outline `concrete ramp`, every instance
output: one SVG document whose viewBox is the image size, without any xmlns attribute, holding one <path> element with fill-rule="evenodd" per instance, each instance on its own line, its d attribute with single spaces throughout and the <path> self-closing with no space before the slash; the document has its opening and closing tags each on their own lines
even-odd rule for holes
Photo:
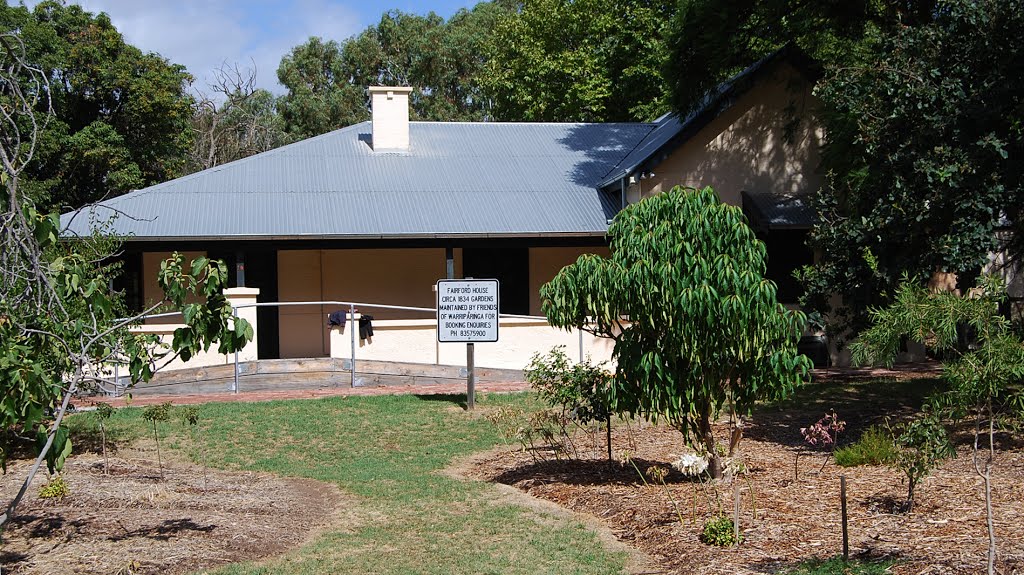
<svg viewBox="0 0 1024 575">
<path fill-rule="evenodd" d="M 357 360 L 354 380 L 348 359 L 315 358 L 301 359 L 264 360 L 239 363 L 238 392 L 361 387 L 412 386 L 461 383 L 466 382 L 466 368 L 460 366 L 362 360 Z M 234 364 L 176 370 L 158 374 L 149 382 L 131 389 L 132 396 L 159 395 L 198 395 L 231 392 L 235 377 Z M 486 368 L 476 368 L 476 381 L 480 383 L 520 382 L 525 380 L 521 370 Z"/>
</svg>

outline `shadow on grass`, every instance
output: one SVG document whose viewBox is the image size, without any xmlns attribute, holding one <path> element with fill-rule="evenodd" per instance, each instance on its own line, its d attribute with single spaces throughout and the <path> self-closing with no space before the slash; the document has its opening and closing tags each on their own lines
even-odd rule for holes
<svg viewBox="0 0 1024 575">
<path fill-rule="evenodd" d="M 32 537 L 49 537 L 59 532 L 73 531 L 77 533 L 81 528 L 85 526 L 84 522 L 76 520 L 70 521 L 62 517 L 55 515 L 44 515 L 24 514 L 16 516 L 12 519 L 12 525 L 25 530 Z"/>
<path fill-rule="evenodd" d="M 414 397 L 422 401 L 432 402 L 449 403 L 459 407 L 463 409 L 467 409 L 467 398 L 466 394 L 415 394 Z"/>
<path fill-rule="evenodd" d="M 142 537 L 162 541 L 170 540 L 176 534 L 188 531 L 208 533 L 213 531 L 217 526 L 211 524 L 207 525 L 200 525 L 191 520 L 191 518 L 184 519 L 169 519 L 164 521 L 157 525 L 130 530 L 124 530 L 123 534 L 109 537 L 111 541 L 120 541 L 131 538 L 138 537 Z"/>
</svg>

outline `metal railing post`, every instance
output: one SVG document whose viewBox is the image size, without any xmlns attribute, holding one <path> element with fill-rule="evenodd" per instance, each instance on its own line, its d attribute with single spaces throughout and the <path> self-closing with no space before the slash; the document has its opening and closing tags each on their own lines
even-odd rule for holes
<svg viewBox="0 0 1024 575">
<path fill-rule="evenodd" d="M 350 367 L 350 387 L 354 388 L 355 384 L 356 361 L 355 356 L 355 351 L 356 345 L 355 340 L 358 327 L 355 316 L 355 305 L 350 303 L 350 338 L 351 344 Z"/>
<path fill-rule="evenodd" d="M 236 394 L 238 393 L 239 385 L 239 353 L 237 349 L 234 352 L 234 377 L 232 387 L 232 392 Z M 237 326 L 238 316 L 238 311 L 236 307 L 232 307 L 232 313 L 234 320 L 234 325 Z"/>
</svg>

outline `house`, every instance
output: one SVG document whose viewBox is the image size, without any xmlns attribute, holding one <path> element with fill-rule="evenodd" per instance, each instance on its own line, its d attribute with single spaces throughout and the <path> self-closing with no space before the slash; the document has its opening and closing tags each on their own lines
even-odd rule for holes
<svg viewBox="0 0 1024 575">
<path fill-rule="evenodd" d="M 752 66 L 710 95 L 702 108 L 684 120 L 670 115 L 651 123 L 586 124 L 409 122 L 408 88 L 370 87 L 373 120 L 104 201 L 88 215 L 67 213 L 62 220 L 69 234 L 87 234 L 94 223 L 114 217 L 111 230 L 125 237 L 126 292 L 136 308 L 159 294 L 155 279 L 160 260 L 174 250 L 224 259 L 235 270 L 233 285 L 257 289 L 260 302 L 351 301 L 434 308 L 434 282 L 445 277 L 499 278 L 502 314 L 540 315 L 539 287 L 583 253 L 608 254 L 605 236 L 609 222 L 623 206 L 676 185 L 713 185 L 726 202 L 742 205 L 770 247 L 770 273 L 792 303 L 789 269 L 811 260 L 801 240 L 812 222 L 804 196 L 819 187 L 817 168 L 822 132 L 813 119 L 817 102 L 811 93 L 807 66 L 790 51 L 782 51 Z M 323 321 L 331 306 L 312 305 L 258 308 L 258 358 L 287 358 L 338 355 Z M 372 348 L 433 354 L 432 360 L 459 360 L 434 342 L 431 314 L 381 308 L 372 312 L 377 329 L 392 330 L 393 337 L 378 336 Z M 494 346 L 496 357 L 518 345 L 510 340 Z"/>
</svg>

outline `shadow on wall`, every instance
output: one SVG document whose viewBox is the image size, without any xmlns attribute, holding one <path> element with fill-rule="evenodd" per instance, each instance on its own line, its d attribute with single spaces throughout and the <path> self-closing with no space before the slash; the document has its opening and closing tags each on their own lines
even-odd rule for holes
<svg viewBox="0 0 1024 575">
<path fill-rule="evenodd" d="M 713 186 L 724 202 L 739 206 L 741 191 L 793 194 L 815 192 L 820 185 L 820 148 L 825 138 L 813 111 L 817 109 L 817 100 L 811 93 L 811 85 L 794 72 L 777 72 L 770 80 L 740 96 L 734 104 L 704 125 L 684 129 L 678 137 L 686 140 L 662 162 L 650 168 L 656 173 L 656 178 L 639 182 L 641 195 L 645 197 L 678 185 L 698 187 Z"/>
</svg>

